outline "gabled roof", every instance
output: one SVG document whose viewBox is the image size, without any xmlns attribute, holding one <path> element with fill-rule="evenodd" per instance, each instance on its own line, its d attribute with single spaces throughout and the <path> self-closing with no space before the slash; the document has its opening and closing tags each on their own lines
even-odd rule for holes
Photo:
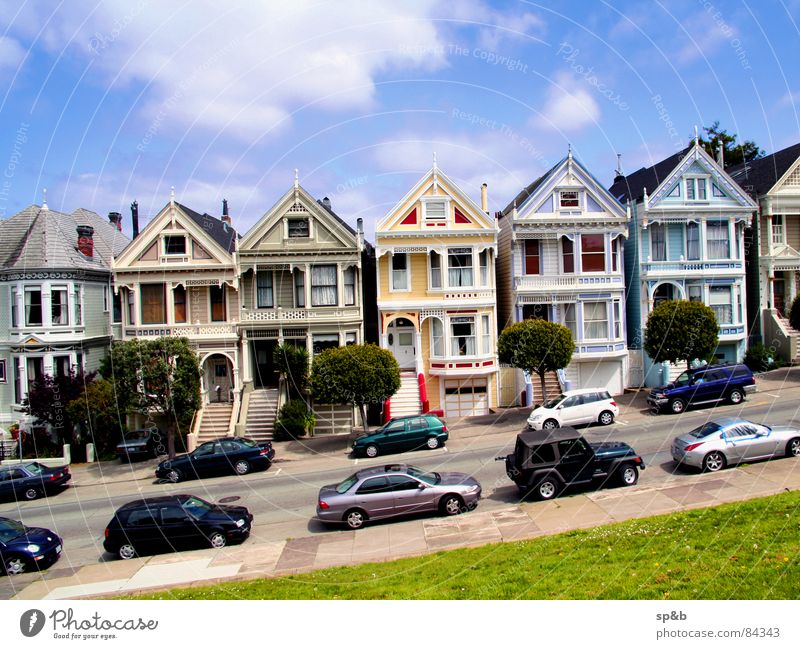
<svg viewBox="0 0 800 649">
<path fill-rule="evenodd" d="M 202 215 L 180 203 L 175 204 L 198 224 L 217 243 L 228 253 L 235 251 L 235 240 L 240 237 L 232 226 L 227 224 L 219 218 L 210 215 L 206 213 Z"/>
<path fill-rule="evenodd" d="M 112 256 L 119 254 L 130 241 L 117 227 L 96 213 L 80 208 L 69 214 L 32 205 L 4 221 L 0 221 L 0 270 L 16 270 L 42 268 L 77 268 L 85 270 L 110 270 Z M 92 258 L 87 258 L 77 250 L 77 228 L 80 224 L 93 227 L 94 254 Z"/>
<path fill-rule="evenodd" d="M 334 212 L 329 205 L 326 205 L 323 201 L 326 199 L 318 199 L 317 203 L 324 209 L 350 233 L 351 235 L 356 236 L 356 231 L 345 221 Z"/>
<path fill-rule="evenodd" d="M 727 172 L 744 190 L 754 197 L 766 194 L 785 174 L 792 164 L 800 158 L 800 142 L 762 158 L 730 167 Z"/>
<path fill-rule="evenodd" d="M 515 205 L 518 208 L 544 183 L 546 179 L 550 177 L 566 158 L 562 158 L 562 159 L 541 176 L 527 186 L 501 211 L 500 216 L 504 216 L 513 211 Z"/>
<path fill-rule="evenodd" d="M 691 145 L 648 168 L 643 168 L 617 181 L 609 188 L 609 192 L 618 200 L 624 204 L 629 200 L 635 202 L 644 197 L 645 188 L 650 195 L 665 180 L 692 148 Z"/>
</svg>

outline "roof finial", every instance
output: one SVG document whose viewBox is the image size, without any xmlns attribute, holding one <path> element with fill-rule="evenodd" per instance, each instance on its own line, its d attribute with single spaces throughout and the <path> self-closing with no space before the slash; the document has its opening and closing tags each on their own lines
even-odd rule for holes
<svg viewBox="0 0 800 649">
<path fill-rule="evenodd" d="M 699 144 L 699 140 L 698 129 L 697 125 L 694 126 L 695 138 L 695 146 L 698 146 Z"/>
<path fill-rule="evenodd" d="M 517 206 L 516 197 L 513 202 L 512 216 L 515 218 L 517 217 Z"/>
<path fill-rule="evenodd" d="M 571 160 L 572 156 L 571 143 L 568 143 L 568 156 Z"/>
<path fill-rule="evenodd" d="M 617 153 L 619 154 L 616 154 L 618 159 L 618 166 L 617 164 L 616 174 L 621 176 L 622 175 L 621 162 L 621 158 L 622 154 Z"/>
<path fill-rule="evenodd" d="M 45 210 L 49 210 L 49 208 L 47 202 L 47 189 L 43 187 L 43 198 L 42 209 Z"/>
<path fill-rule="evenodd" d="M 294 173 L 294 188 L 298 190 L 299 184 L 299 171 L 296 167 Z"/>
<path fill-rule="evenodd" d="M 173 203 L 175 202 L 175 190 L 174 186 L 171 186 L 170 202 Z"/>
<path fill-rule="evenodd" d="M 435 151 L 433 153 L 433 169 L 436 170 L 437 168 L 437 155 Z"/>
</svg>

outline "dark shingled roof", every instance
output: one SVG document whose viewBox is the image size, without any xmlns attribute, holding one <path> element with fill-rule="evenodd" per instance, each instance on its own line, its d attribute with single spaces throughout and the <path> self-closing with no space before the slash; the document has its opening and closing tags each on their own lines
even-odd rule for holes
<svg viewBox="0 0 800 649">
<path fill-rule="evenodd" d="M 325 199 L 318 199 L 317 203 L 338 221 L 351 235 L 355 236 L 356 232 L 353 228 L 340 217 L 329 207 L 322 201 Z"/>
<path fill-rule="evenodd" d="M 500 218 L 513 211 L 514 205 L 519 208 L 554 171 L 563 163 L 566 158 L 563 158 L 546 172 L 523 189 L 499 214 Z"/>
<path fill-rule="evenodd" d="M 205 213 L 201 215 L 197 212 L 179 203 L 175 204 L 202 228 L 228 253 L 234 252 L 235 246 L 235 242 L 238 236 L 234 228 L 218 218 Z"/>
<path fill-rule="evenodd" d="M 754 197 L 765 194 L 785 174 L 788 169 L 800 156 L 800 142 L 784 149 L 759 159 L 733 166 L 726 170 L 729 175 L 748 193 Z"/>
<path fill-rule="evenodd" d="M 609 188 L 609 192 L 617 199 L 624 204 L 629 200 L 635 202 L 643 197 L 645 188 L 650 194 L 661 184 L 687 154 L 691 147 L 691 145 L 650 167 L 641 169 L 616 182 Z"/>
<path fill-rule="evenodd" d="M 546 443 L 575 439 L 580 437 L 580 433 L 573 427 L 566 426 L 550 430 L 531 430 L 526 428 L 518 434 L 517 438 L 524 444 L 529 447 L 537 446 Z"/>
</svg>

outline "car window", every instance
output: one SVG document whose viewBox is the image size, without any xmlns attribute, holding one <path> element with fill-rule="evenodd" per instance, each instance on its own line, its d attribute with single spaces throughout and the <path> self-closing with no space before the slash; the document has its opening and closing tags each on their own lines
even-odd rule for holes
<svg viewBox="0 0 800 649">
<path fill-rule="evenodd" d="M 222 451 L 226 453 L 231 453 L 241 451 L 241 446 L 237 442 L 228 440 L 221 442 Z"/>
<path fill-rule="evenodd" d="M 32 462 L 25 465 L 24 464 L 24 468 L 32 475 L 40 475 L 48 468 L 43 465 L 37 462 Z"/>
<path fill-rule="evenodd" d="M 583 395 L 582 399 L 582 403 L 586 405 L 587 404 L 595 403 L 599 400 L 597 392 L 587 393 L 587 394 Z"/>
<path fill-rule="evenodd" d="M 548 409 L 553 409 L 567 397 L 562 394 L 557 397 L 546 402 L 541 406 Z"/>
<path fill-rule="evenodd" d="M 28 476 L 23 470 L 19 469 L 10 469 L 8 480 L 15 480 L 27 478 Z"/>
<path fill-rule="evenodd" d="M 407 473 L 416 478 L 428 484 L 433 485 L 439 484 L 441 477 L 439 473 L 435 472 L 425 472 L 417 467 L 409 465 L 406 468 Z"/>
<path fill-rule="evenodd" d="M 580 457 L 584 456 L 587 452 L 587 448 L 586 445 L 582 439 L 575 439 L 571 440 L 563 440 L 558 443 L 559 449 L 559 454 L 561 458 Z"/>
<path fill-rule="evenodd" d="M 214 448 L 217 444 L 210 442 L 204 444 L 200 446 L 191 454 L 195 457 L 201 457 L 211 455 L 214 453 Z"/>
<path fill-rule="evenodd" d="M 212 506 L 208 503 L 196 497 L 190 496 L 182 504 L 182 508 L 188 513 L 197 518 L 200 518 L 213 509 Z"/>
<path fill-rule="evenodd" d="M 409 430 L 412 431 L 426 430 L 428 427 L 428 421 L 424 418 L 420 417 L 409 420 Z"/>
<path fill-rule="evenodd" d="M 393 475 L 388 477 L 392 491 L 398 491 L 415 490 L 419 488 L 419 482 L 412 477 L 400 475 Z"/>
<path fill-rule="evenodd" d="M 382 493 L 391 491 L 386 477 L 369 478 L 363 482 L 356 492 L 359 494 L 363 494 Z"/>
<path fill-rule="evenodd" d="M 674 382 L 675 386 L 683 386 L 689 384 L 691 377 L 687 372 L 683 372 L 676 378 Z"/>
<path fill-rule="evenodd" d="M 336 487 L 336 492 L 340 494 L 346 493 L 357 481 L 358 479 L 356 474 L 353 474 L 340 483 Z"/>
<path fill-rule="evenodd" d="M 391 422 L 384 427 L 383 430 L 384 433 L 390 433 L 404 431 L 405 429 L 405 420 Z"/>
<path fill-rule="evenodd" d="M 152 525 L 156 524 L 154 512 L 146 508 L 135 510 L 128 515 L 127 526 L 135 527 Z"/>
<path fill-rule="evenodd" d="M 7 471 L 0 471 L 0 482 L 8 480 L 10 480 L 10 473 Z"/>
<path fill-rule="evenodd" d="M 746 436 L 749 437 L 754 436 L 760 432 L 760 429 L 754 425 L 749 424 L 745 424 L 739 427 L 741 431 L 742 436 Z"/>
<path fill-rule="evenodd" d="M 717 424 L 713 422 L 709 422 L 694 429 L 687 434 L 699 439 L 703 438 L 718 432 L 721 430 L 721 427 Z"/>
<path fill-rule="evenodd" d="M 4 521 L 0 522 L 0 541 L 7 542 L 17 538 L 25 532 L 25 527 L 20 522 L 8 519 Z"/>
<path fill-rule="evenodd" d="M 180 523 L 187 517 L 187 513 L 180 506 L 174 505 L 163 507 L 160 510 L 162 524 L 166 525 Z"/>
<path fill-rule="evenodd" d="M 567 398 L 561 405 L 565 408 L 573 407 L 577 405 L 579 405 L 579 397 L 575 396 L 574 396 Z"/>
<path fill-rule="evenodd" d="M 742 433 L 741 428 L 733 426 L 725 430 L 722 434 L 723 439 L 729 440 L 733 440 L 741 437 Z"/>
<path fill-rule="evenodd" d="M 733 374 L 733 378 L 742 378 L 749 377 L 751 374 L 749 368 L 739 366 L 734 369 Z"/>
<path fill-rule="evenodd" d="M 611 400 L 611 396 L 609 392 L 608 391 L 604 391 L 604 392 L 599 393 L 599 399 L 602 400 Z"/>
<path fill-rule="evenodd" d="M 537 447 L 534 447 L 531 452 L 531 462 L 535 464 L 551 463 L 555 461 L 555 452 L 553 446 L 550 444 L 544 444 Z"/>
</svg>

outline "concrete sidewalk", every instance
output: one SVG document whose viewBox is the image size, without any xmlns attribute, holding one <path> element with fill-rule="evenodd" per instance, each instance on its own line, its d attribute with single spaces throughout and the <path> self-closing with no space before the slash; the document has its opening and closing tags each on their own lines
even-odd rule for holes
<svg viewBox="0 0 800 649">
<path fill-rule="evenodd" d="M 41 575 L 23 575 L 14 579 L 15 599 L 58 599 L 103 597 L 182 586 L 197 586 L 263 577 L 276 577 L 335 566 L 388 560 L 489 543 L 515 541 L 632 519 L 766 496 L 800 488 L 800 463 L 795 457 L 743 466 L 718 473 L 697 475 L 674 475 L 649 485 L 644 481 L 635 487 L 608 489 L 561 497 L 547 503 L 517 502 L 517 489 L 512 485 L 496 485 L 487 498 L 509 504 L 482 512 L 480 505 L 476 511 L 450 518 L 429 517 L 374 524 L 358 531 L 319 533 L 278 542 L 259 542 L 258 525 L 249 540 L 238 546 L 162 555 L 125 561 L 114 560 L 74 569 L 56 567 Z"/>
</svg>

